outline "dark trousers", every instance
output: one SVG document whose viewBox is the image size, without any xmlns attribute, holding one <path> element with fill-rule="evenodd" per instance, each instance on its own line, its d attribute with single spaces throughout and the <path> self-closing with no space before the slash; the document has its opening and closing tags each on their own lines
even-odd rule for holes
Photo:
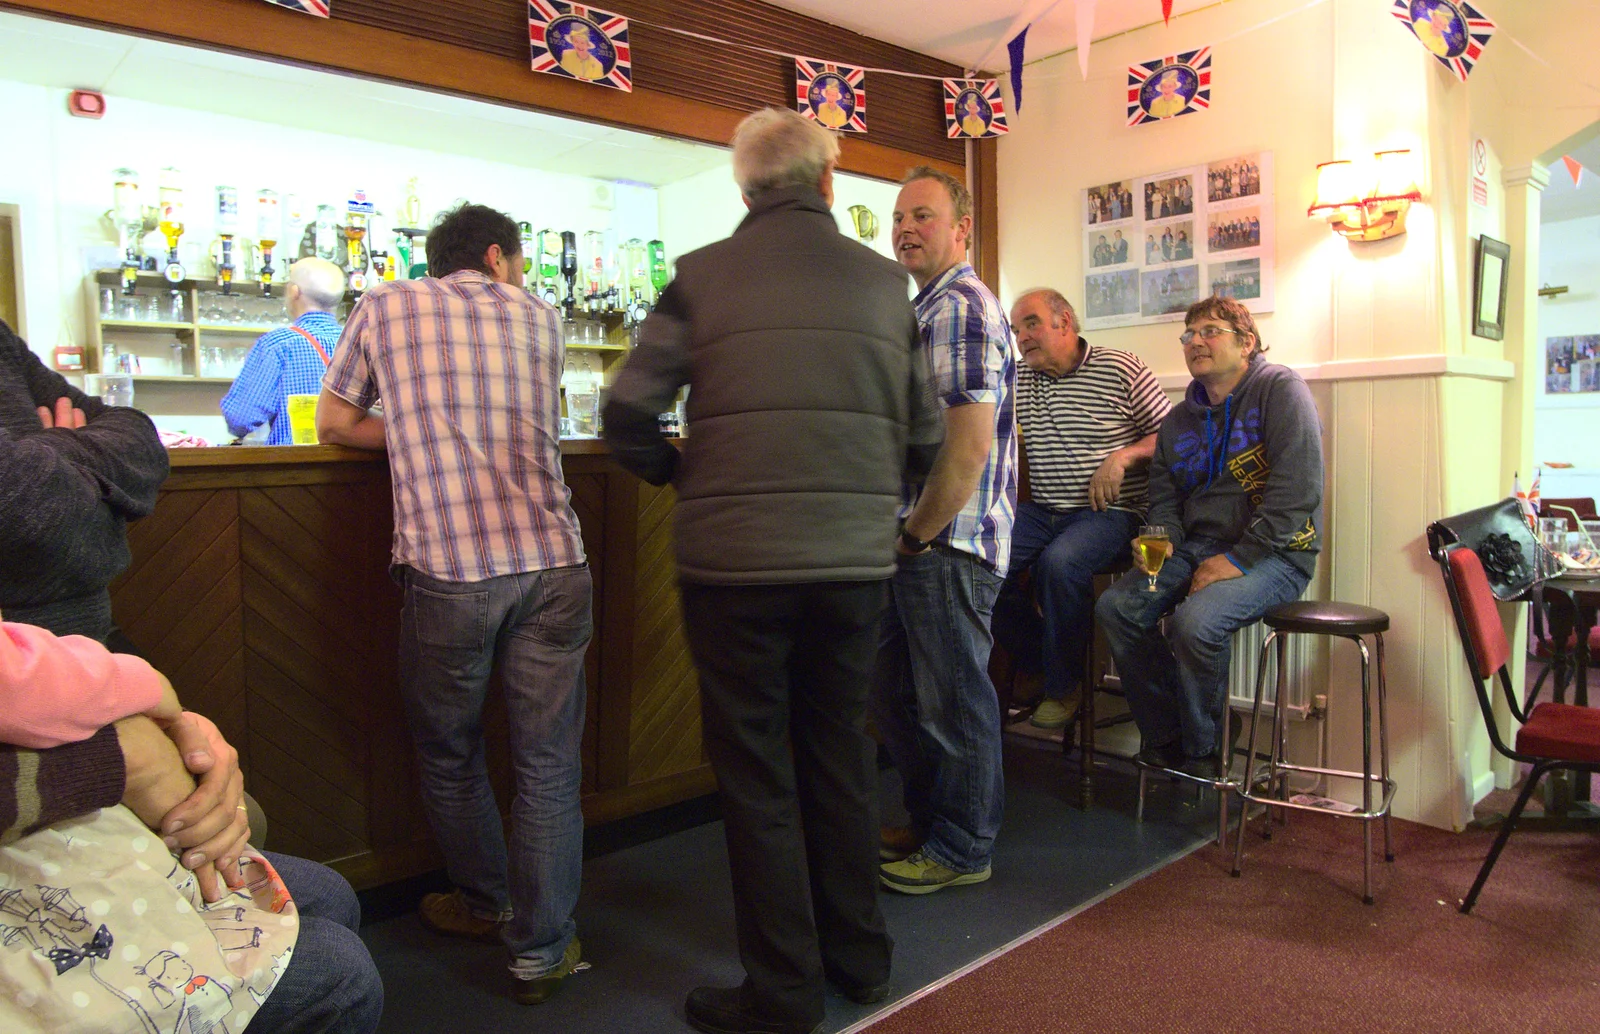
<svg viewBox="0 0 1600 1034">
<path fill-rule="evenodd" d="M 878 904 L 878 802 L 874 744 L 863 725 L 887 590 L 883 581 L 749 586 L 680 585 L 688 642 L 699 673 L 705 746 L 719 783 L 747 1003 L 764 1017 L 811 1025 L 824 1019 L 824 975 L 848 987 L 871 986 L 888 979 L 892 946 Z"/>
</svg>

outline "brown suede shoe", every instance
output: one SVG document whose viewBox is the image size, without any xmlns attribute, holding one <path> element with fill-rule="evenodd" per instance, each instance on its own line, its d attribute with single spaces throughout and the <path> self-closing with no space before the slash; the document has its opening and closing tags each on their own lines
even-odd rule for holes
<svg viewBox="0 0 1600 1034">
<path fill-rule="evenodd" d="M 924 837 L 920 836 L 913 827 L 891 826 L 881 826 L 880 831 L 880 860 L 887 862 L 900 861 L 914 853 L 921 847 Z"/>
<path fill-rule="evenodd" d="M 460 889 L 447 893 L 432 893 L 424 895 L 419 905 L 419 918 L 424 926 L 439 934 L 466 938 L 489 943 L 500 943 L 502 923 L 473 915 L 464 900 Z"/>
</svg>

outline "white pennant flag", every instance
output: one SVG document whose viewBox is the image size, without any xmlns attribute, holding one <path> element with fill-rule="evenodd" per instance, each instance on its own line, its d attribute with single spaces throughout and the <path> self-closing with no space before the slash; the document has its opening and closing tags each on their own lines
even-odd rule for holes
<svg viewBox="0 0 1600 1034">
<path fill-rule="evenodd" d="M 1076 0 L 1075 18 L 1077 41 L 1077 55 L 1081 77 L 1086 81 L 1088 77 L 1088 69 L 1096 0 Z"/>
</svg>

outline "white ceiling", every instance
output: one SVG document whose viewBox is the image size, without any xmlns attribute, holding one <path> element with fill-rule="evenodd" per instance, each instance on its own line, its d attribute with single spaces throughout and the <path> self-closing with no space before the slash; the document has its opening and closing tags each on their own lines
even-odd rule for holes
<svg viewBox="0 0 1600 1034">
<path fill-rule="evenodd" d="M 1076 12 L 1079 0 L 969 0 L 963 3 L 936 0 L 775 0 L 776 5 L 906 48 L 969 67 L 981 61 L 986 70 L 997 71 L 1010 65 L 1004 48 L 1019 15 L 1043 12 L 1029 29 L 1025 60 L 1032 61 L 1077 46 Z M 1095 0 L 1092 38 L 1096 40 L 1162 21 L 1160 0 Z M 1217 0 L 1175 0 L 1173 16 L 1214 4 Z"/>
<path fill-rule="evenodd" d="M 1600 215 L 1600 136 L 1588 143 L 1571 151 L 1570 155 L 1585 166 L 1581 186 L 1575 187 L 1564 163 L 1558 159 L 1549 166 L 1550 181 L 1541 197 L 1541 222 L 1553 222 L 1596 215 Z"/>
<path fill-rule="evenodd" d="M 97 89 L 111 98 L 122 97 L 448 153 L 493 157 L 510 165 L 660 186 L 727 163 L 723 149 L 337 74 L 0 12 L 0 78 L 66 89 Z"/>
</svg>

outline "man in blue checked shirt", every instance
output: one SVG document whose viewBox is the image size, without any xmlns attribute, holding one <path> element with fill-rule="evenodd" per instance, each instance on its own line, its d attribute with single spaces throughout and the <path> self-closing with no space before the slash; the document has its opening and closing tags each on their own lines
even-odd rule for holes
<svg viewBox="0 0 1600 1034">
<path fill-rule="evenodd" d="M 243 437 L 265 423 L 270 426 L 267 445 L 293 444 L 286 402 L 289 395 L 319 395 L 329 359 L 341 334 L 341 327 L 333 314 L 345 292 L 345 277 L 340 268 L 325 259 L 309 257 L 292 264 L 284 294 L 292 325 L 267 332 L 256 341 L 238 377 L 219 403 L 231 433 Z"/>
<path fill-rule="evenodd" d="M 905 178 L 893 214 L 895 254 L 919 287 L 914 303 L 930 370 L 930 382 L 946 423 L 944 443 L 925 484 L 903 486 L 898 564 L 882 629 L 873 707 L 875 722 L 902 777 L 910 828 L 887 827 L 882 831 L 880 879 L 885 888 L 919 895 L 989 879 L 993 845 L 1002 817 L 1001 715 L 988 670 L 991 614 L 1008 567 L 1017 490 L 1016 352 L 1006 312 L 964 258 L 973 223 L 971 197 L 963 183 L 933 168 L 917 167 Z"/>
</svg>

